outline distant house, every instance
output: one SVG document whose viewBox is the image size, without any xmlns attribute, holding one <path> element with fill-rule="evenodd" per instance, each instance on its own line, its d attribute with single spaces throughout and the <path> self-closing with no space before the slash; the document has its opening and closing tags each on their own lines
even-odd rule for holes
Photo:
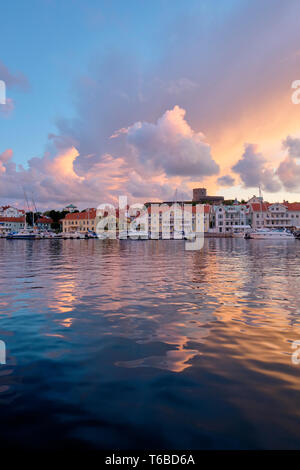
<svg viewBox="0 0 300 470">
<path fill-rule="evenodd" d="M 25 211 L 23 210 L 18 209 L 9 205 L 5 206 L 0 206 L 0 216 L 3 217 L 9 217 L 13 218 L 18 217 L 22 217 L 25 215 Z"/>
<path fill-rule="evenodd" d="M 63 211 L 69 212 L 70 213 L 74 213 L 72 212 L 78 211 L 78 209 L 75 205 L 71 204 L 70 204 L 62 209 L 64 210 Z"/>
<path fill-rule="evenodd" d="M 16 208 L 9 205 L 0 206 L 0 235 L 4 235 L 10 232 L 17 232 L 25 227 L 25 211 Z"/>
<path fill-rule="evenodd" d="M 252 220 L 251 224 L 253 228 L 274 228 L 278 229 L 289 228 L 300 228 L 300 203 L 297 202 L 291 203 L 284 201 L 281 203 L 253 202 L 248 204 Z"/>
<path fill-rule="evenodd" d="M 24 228 L 25 226 L 25 216 L 19 217 L 11 217 L 1 216 L 0 214 L 0 235 L 4 235 L 10 232 L 17 232 Z"/>
<path fill-rule="evenodd" d="M 51 223 L 52 225 L 53 221 L 50 217 L 45 216 L 41 216 L 37 219 L 36 223 L 37 227 L 44 230 L 49 230 L 51 227 Z"/>
<path fill-rule="evenodd" d="M 92 208 L 82 212 L 75 212 L 77 213 L 71 212 L 66 215 L 64 219 L 62 219 L 63 232 L 72 232 L 77 231 L 83 233 L 90 231 L 95 231 L 97 224 L 96 209 Z"/>
</svg>

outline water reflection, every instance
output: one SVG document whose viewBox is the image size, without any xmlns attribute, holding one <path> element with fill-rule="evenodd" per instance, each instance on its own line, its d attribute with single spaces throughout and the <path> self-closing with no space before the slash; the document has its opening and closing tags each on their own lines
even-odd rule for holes
<svg viewBox="0 0 300 470">
<path fill-rule="evenodd" d="M 65 440 L 78 441 L 93 447 L 170 447 L 219 448 L 300 447 L 299 368 L 291 363 L 291 342 L 300 338 L 299 311 L 300 242 L 296 241 L 274 241 L 231 239 L 207 239 L 203 251 L 186 253 L 183 241 L 149 241 L 145 242 L 84 240 L 0 241 L 0 337 L 9 345 L 9 362 L 0 369 L 0 398 L 13 400 L 15 409 L 0 409 L 3 426 L 9 426 L 11 415 L 26 420 L 38 410 L 47 425 L 54 433 L 50 440 L 46 428 L 39 431 L 38 445 L 55 445 L 55 436 L 59 429 Z M 12 430 L 15 440 L 24 441 L 23 430 Z M 156 425 L 160 416 L 164 419 L 157 432 Z M 87 425 L 92 416 L 94 421 L 93 427 Z M 141 414 L 132 412 L 137 407 Z"/>
</svg>

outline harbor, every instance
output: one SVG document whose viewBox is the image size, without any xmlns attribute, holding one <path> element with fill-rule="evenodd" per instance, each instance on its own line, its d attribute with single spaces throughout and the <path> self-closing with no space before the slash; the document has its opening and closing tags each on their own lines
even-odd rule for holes
<svg viewBox="0 0 300 470">
<path fill-rule="evenodd" d="M 133 240 L 166 239 L 176 240 L 200 237 L 213 238 L 236 238 L 257 239 L 270 238 L 299 239 L 300 227 L 300 203 L 296 202 L 269 203 L 264 201 L 262 196 L 254 196 L 246 202 L 241 202 L 237 200 L 225 201 L 221 196 L 208 196 L 205 188 L 194 188 L 193 193 L 193 200 L 187 201 L 147 202 L 140 204 L 121 206 L 121 198 L 118 207 L 103 204 L 97 208 L 90 208 L 79 210 L 75 205 L 70 204 L 64 208 L 62 212 L 48 211 L 43 214 L 36 211 L 35 203 L 31 208 L 26 197 L 28 212 L 9 206 L 0 208 L 0 236 L 11 240 L 16 239 L 24 239 L 37 240 L 53 238 L 72 239 L 129 239 Z M 56 224 L 48 214 L 55 214 L 57 219 Z"/>
</svg>

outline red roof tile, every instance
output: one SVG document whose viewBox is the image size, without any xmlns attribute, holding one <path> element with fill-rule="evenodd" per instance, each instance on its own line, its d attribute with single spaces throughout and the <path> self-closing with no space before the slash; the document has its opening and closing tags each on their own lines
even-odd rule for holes
<svg viewBox="0 0 300 470">
<path fill-rule="evenodd" d="M 25 221 L 25 217 L 1 217 L 0 215 L 0 222 L 7 222 L 24 223 Z"/>
<path fill-rule="evenodd" d="M 296 202 L 292 203 L 285 203 L 285 204 L 287 207 L 289 211 L 300 211 L 300 204 L 299 202 Z"/>
<path fill-rule="evenodd" d="M 251 206 L 253 211 L 256 212 L 265 212 L 267 211 L 270 204 L 268 203 L 250 203 L 250 207 Z"/>
<path fill-rule="evenodd" d="M 42 216 L 37 219 L 36 223 L 48 224 L 52 224 L 53 222 L 53 221 L 50 217 Z"/>
<path fill-rule="evenodd" d="M 76 213 L 70 213 L 66 215 L 64 220 L 81 220 L 94 219 L 96 216 L 96 209 L 92 208 L 94 209 L 89 209 L 89 211 L 82 212 Z"/>
</svg>

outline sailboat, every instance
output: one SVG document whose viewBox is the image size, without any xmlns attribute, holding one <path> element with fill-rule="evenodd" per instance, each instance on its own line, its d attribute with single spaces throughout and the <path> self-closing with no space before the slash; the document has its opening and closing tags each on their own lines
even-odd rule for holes
<svg viewBox="0 0 300 470">
<path fill-rule="evenodd" d="M 33 229 L 34 228 L 28 228 L 27 225 L 26 217 L 26 213 L 25 211 L 24 220 L 24 228 L 22 229 L 18 232 L 13 232 L 9 233 L 6 237 L 6 239 L 10 240 L 11 239 L 20 239 L 33 240 L 37 238 L 37 236 Z M 28 209 L 29 207 L 28 200 L 26 194 L 25 189 L 23 188 L 25 199 L 27 203 Z M 34 217 L 33 215 L 33 219 L 34 221 Z"/>
</svg>

